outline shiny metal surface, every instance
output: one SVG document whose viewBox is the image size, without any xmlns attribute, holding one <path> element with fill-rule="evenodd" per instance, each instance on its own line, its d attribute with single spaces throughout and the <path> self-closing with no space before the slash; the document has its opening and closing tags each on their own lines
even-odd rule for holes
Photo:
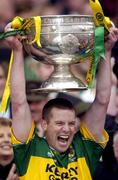
<svg viewBox="0 0 118 180">
<path fill-rule="evenodd" d="M 39 91 L 59 91 L 74 90 L 81 89 L 79 90 L 85 89 L 88 87 L 87 86 L 72 74 L 70 69 L 70 65 L 73 64 L 79 63 L 81 58 L 84 57 L 93 52 L 93 47 L 94 31 L 95 27 L 94 23 L 93 18 L 92 16 L 72 15 L 61 15 L 57 16 L 46 16 L 41 17 L 41 32 L 40 36 L 42 48 L 39 48 L 36 43 L 30 44 L 29 44 L 24 41 L 24 46 L 29 55 L 33 57 L 34 59 L 39 61 L 43 63 L 50 64 L 54 65 L 54 71 L 47 81 L 46 80 L 38 90 Z M 32 27 L 28 35 L 28 40 L 29 42 L 33 40 L 34 38 L 35 33 L 35 29 L 32 25 Z"/>
</svg>

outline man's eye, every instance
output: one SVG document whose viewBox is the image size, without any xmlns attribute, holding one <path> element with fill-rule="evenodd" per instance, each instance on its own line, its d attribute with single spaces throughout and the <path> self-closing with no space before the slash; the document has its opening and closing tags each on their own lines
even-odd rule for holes
<svg viewBox="0 0 118 180">
<path fill-rule="evenodd" d="M 75 122 L 72 122 L 68 124 L 72 125 L 70 126 L 75 126 Z"/>
<path fill-rule="evenodd" d="M 58 125 L 62 125 L 64 123 L 60 122 L 55 123 Z"/>
<path fill-rule="evenodd" d="M 4 135 L 0 134 L 0 138 L 4 137 L 2 136 Z"/>
</svg>

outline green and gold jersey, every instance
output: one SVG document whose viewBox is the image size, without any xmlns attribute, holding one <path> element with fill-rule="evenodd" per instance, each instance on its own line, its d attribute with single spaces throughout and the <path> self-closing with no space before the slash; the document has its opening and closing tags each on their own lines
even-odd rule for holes
<svg viewBox="0 0 118 180">
<path fill-rule="evenodd" d="M 34 133 L 34 124 L 32 127 L 28 140 L 26 144 L 23 144 L 16 140 L 12 132 L 12 140 L 17 171 L 21 180 L 91 180 L 97 163 L 101 155 L 102 151 L 106 144 L 108 140 L 108 136 L 106 132 L 105 131 L 103 132 L 104 138 L 104 142 L 102 142 L 96 143 L 94 138 L 83 124 L 81 124 L 80 129 L 76 134 L 70 147 L 65 153 L 59 153 L 54 150 L 51 149 L 48 145 L 45 138 L 42 138 L 38 137 L 38 135 Z"/>
</svg>

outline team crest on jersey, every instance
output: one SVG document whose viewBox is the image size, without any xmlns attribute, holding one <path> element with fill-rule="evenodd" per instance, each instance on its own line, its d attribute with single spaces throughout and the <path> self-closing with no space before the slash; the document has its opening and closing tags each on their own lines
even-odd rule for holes
<svg viewBox="0 0 118 180">
<path fill-rule="evenodd" d="M 72 146 L 70 146 L 68 157 L 70 162 L 72 162 L 76 160 L 75 150 L 74 150 Z"/>
</svg>

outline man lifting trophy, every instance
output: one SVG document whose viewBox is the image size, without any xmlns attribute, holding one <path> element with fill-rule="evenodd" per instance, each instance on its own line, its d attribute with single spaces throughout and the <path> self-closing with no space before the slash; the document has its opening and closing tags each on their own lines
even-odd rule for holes
<svg viewBox="0 0 118 180">
<path fill-rule="evenodd" d="M 6 42 L 12 50 L 9 71 L 1 108 L 0 110 L 5 110 L 6 105 L 9 95 L 10 95 L 12 107 L 12 122 L 11 135 L 17 172 L 20 179 L 25 180 L 52 180 L 50 179 L 59 180 L 92 180 L 94 175 L 95 169 L 105 147 L 109 139 L 108 135 L 104 128 L 106 114 L 111 92 L 111 75 L 112 71 L 111 66 L 111 51 L 118 38 L 118 29 L 113 27 L 109 18 L 104 17 L 103 13 L 99 5 L 98 0 L 90 0 L 91 6 L 94 12 L 94 16 L 74 15 L 67 15 L 38 17 L 33 17 L 24 19 L 17 17 L 10 23 L 6 25 L 5 32 L 0 37 L 1 39 L 6 37 Z M 23 48 L 35 59 L 44 63 L 54 65 L 54 71 L 47 81 L 46 81 L 35 91 L 43 92 L 77 90 L 85 89 L 91 85 L 97 68 L 96 87 L 95 99 L 94 100 L 86 111 L 81 117 L 79 127 L 77 125 L 77 116 L 76 111 L 71 102 L 65 98 L 58 98 L 50 99 L 43 107 L 41 120 L 40 122 L 44 133 L 43 137 L 39 137 L 36 131 L 36 126 L 35 119 L 33 119 L 27 99 L 26 90 L 26 83 L 24 68 L 24 63 Z M 87 85 L 75 78 L 70 69 L 71 64 L 82 63 L 88 59 L 90 60 L 90 65 L 86 75 Z"/>
<path fill-rule="evenodd" d="M 93 11 L 93 16 L 87 15 L 66 15 L 44 16 L 39 16 L 23 19 L 20 17 L 15 17 L 12 22 L 12 30 L 0 34 L 0 39 L 3 39 L 9 36 L 15 35 L 19 34 L 22 38 L 22 42 L 25 49 L 30 56 L 34 59 L 39 61 L 43 63 L 49 64 L 54 66 L 54 71 L 47 80 L 43 82 L 41 86 L 36 91 L 42 92 L 65 91 L 72 90 L 70 91 L 87 89 L 88 87 L 92 86 L 96 71 L 97 65 L 101 56 L 105 60 L 104 51 L 105 53 L 104 45 L 104 41 L 105 33 L 109 34 L 108 33 L 110 28 L 113 24 L 108 17 L 104 16 L 103 12 L 98 0 L 94 1 L 90 0 L 90 5 Z M 84 61 L 85 63 L 88 59 L 90 62 L 86 75 L 86 84 L 80 78 L 75 76 L 71 71 L 70 65 L 80 63 Z M 12 62 L 13 52 L 12 54 L 11 60 Z"/>
</svg>

